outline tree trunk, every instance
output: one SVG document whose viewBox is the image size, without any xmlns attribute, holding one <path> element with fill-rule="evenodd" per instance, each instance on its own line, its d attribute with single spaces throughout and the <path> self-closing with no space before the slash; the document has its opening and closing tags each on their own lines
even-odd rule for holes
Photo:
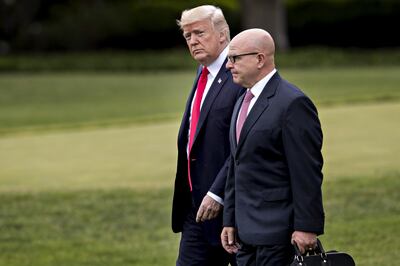
<svg viewBox="0 0 400 266">
<path fill-rule="evenodd" d="M 290 47 L 287 32 L 287 25 L 286 12 L 283 0 L 240 0 L 241 10 L 242 10 L 241 21 L 243 29 L 254 28 L 261 28 L 267 30 L 271 34 L 275 41 L 276 48 L 281 51 L 287 51 Z"/>
</svg>

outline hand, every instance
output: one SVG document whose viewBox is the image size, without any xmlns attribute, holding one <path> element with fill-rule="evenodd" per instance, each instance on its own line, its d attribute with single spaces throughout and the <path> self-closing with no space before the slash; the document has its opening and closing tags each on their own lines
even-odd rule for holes
<svg viewBox="0 0 400 266">
<path fill-rule="evenodd" d="M 314 233 L 298 231 L 294 231 L 292 235 L 291 242 L 293 245 L 295 241 L 296 243 L 302 255 L 306 253 L 306 251 L 314 250 L 316 248 L 317 244 L 317 235 Z"/>
<path fill-rule="evenodd" d="M 220 213 L 222 209 L 222 205 L 210 197 L 211 196 L 206 195 L 203 199 L 196 216 L 196 222 L 202 222 L 215 218 Z"/>
<path fill-rule="evenodd" d="M 237 252 L 240 246 L 236 240 L 236 231 L 234 227 L 224 227 L 221 234 L 221 242 L 223 247 L 228 253 L 232 254 Z"/>
</svg>

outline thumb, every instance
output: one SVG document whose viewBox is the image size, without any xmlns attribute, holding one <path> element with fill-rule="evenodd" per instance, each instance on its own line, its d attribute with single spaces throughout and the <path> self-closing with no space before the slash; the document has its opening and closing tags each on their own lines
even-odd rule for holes
<svg viewBox="0 0 400 266">
<path fill-rule="evenodd" d="M 233 245 L 235 242 L 235 235 L 233 231 L 234 230 L 229 230 L 228 233 L 228 243 L 229 245 Z"/>
</svg>

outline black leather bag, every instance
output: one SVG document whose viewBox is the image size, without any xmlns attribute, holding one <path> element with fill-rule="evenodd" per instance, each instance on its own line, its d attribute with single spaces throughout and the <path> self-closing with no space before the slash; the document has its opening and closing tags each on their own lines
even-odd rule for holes
<svg viewBox="0 0 400 266">
<path fill-rule="evenodd" d="M 296 244 L 294 244 L 296 254 L 294 259 L 290 266 L 355 266 L 355 263 L 353 259 L 349 254 L 335 251 L 331 251 L 325 252 L 319 239 L 317 239 L 317 248 L 313 251 L 305 255 L 301 254 Z"/>
</svg>

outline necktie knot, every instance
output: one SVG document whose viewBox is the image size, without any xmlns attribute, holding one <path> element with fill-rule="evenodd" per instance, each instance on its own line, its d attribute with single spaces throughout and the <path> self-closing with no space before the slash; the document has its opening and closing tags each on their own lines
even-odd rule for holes
<svg viewBox="0 0 400 266">
<path fill-rule="evenodd" d="M 246 93 L 244 100 L 246 102 L 250 102 L 254 96 L 251 91 L 252 90 L 248 90 Z"/>
<path fill-rule="evenodd" d="M 203 77 L 208 75 L 209 73 L 209 72 L 208 68 L 204 66 L 202 70 L 202 73 L 201 74 Z"/>
<path fill-rule="evenodd" d="M 247 117 L 247 115 L 250 104 L 251 101 L 254 96 L 250 90 L 247 90 L 242 104 L 240 113 L 238 119 L 236 130 L 237 143 L 238 141 L 239 143 L 239 139 L 241 132 L 242 128 Z"/>
</svg>

